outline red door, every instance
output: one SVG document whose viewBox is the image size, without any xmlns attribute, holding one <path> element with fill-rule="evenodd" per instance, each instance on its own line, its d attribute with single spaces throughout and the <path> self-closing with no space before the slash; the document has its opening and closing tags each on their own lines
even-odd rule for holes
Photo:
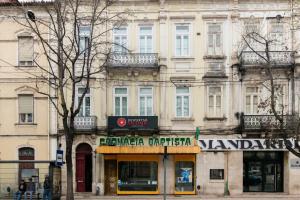
<svg viewBox="0 0 300 200">
<path fill-rule="evenodd" d="M 76 174 L 77 192 L 85 192 L 85 154 L 81 153 L 77 153 L 76 156 Z"/>
<path fill-rule="evenodd" d="M 91 192 L 92 190 L 92 149 L 88 144 L 85 143 L 79 144 L 76 149 L 76 191 L 79 192 Z"/>
</svg>

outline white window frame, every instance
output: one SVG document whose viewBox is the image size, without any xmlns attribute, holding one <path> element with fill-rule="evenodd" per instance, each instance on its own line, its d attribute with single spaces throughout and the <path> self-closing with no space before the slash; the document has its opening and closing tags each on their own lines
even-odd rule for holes
<svg viewBox="0 0 300 200">
<path fill-rule="evenodd" d="M 86 53 L 88 45 L 89 41 L 90 43 L 91 34 L 91 30 L 90 28 L 92 28 L 88 25 L 80 25 L 79 28 L 79 32 L 78 37 L 79 35 L 79 41 L 78 39 L 79 46 L 78 50 L 80 54 L 80 56 L 81 58 L 86 57 Z M 89 28 L 89 32 L 88 34 L 83 33 L 82 34 L 81 29 L 82 27 L 86 28 L 85 27 Z M 80 43 L 81 39 L 84 39 L 85 47 L 85 49 L 83 50 L 79 49 L 81 48 Z"/>
<path fill-rule="evenodd" d="M 89 93 L 86 93 L 86 96 L 85 94 L 82 104 L 83 111 L 82 109 L 83 115 L 81 116 L 78 114 L 79 117 L 88 117 L 92 116 L 92 105 L 91 92 L 91 88 L 89 88 Z M 88 97 L 90 98 L 90 115 L 88 116 L 86 116 L 85 103 L 85 98 Z M 79 92 L 78 92 L 80 88 L 84 89 L 86 87 L 84 86 L 77 86 L 76 89 L 76 101 L 75 99 L 76 106 L 78 109 L 78 104 Z"/>
<path fill-rule="evenodd" d="M 192 30 L 191 30 L 192 28 L 191 23 L 175 23 L 175 27 L 174 34 L 175 32 L 174 43 L 174 55 L 177 57 L 187 57 L 191 56 L 191 36 Z M 183 55 L 181 52 L 180 56 L 178 53 L 177 55 L 177 37 L 178 35 L 181 36 L 181 49 L 182 47 L 181 51 L 182 53 L 183 47 L 183 37 L 187 35 L 188 37 L 188 51 L 186 55 Z M 188 33 L 186 34 L 178 34 L 176 30 L 176 28 L 179 26 L 187 26 L 188 28 Z"/>
<path fill-rule="evenodd" d="M 151 115 L 148 115 L 147 110 L 147 104 L 146 102 L 148 101 L 145 101 L 145 111 L 146 115 L 143 116 L 152 116 L 154 115 L 154 110 L 153 106 L 154 104 L 153 91 L 153 87 L 151 86 L 142 86 L 138 88 L 138 110 L 139 116 L 142 116 L 141 113 L 141 103 L 140 99 L 142 96 L 145 97 L 146 100 L 146 97 L 150 97 L 152 98 L 151 111 Z M 151 89 L 151 94 L 149 95 L 150 94 L 144 95 L 146 94 L 141 94 L 141 89 L 144 89 L 142 88 L 147 88 Z"/>
<path fill-rule="evenodd" d="M 34 109 L 35 103 L 34 96 L 33 94 L 29 94 L 25 93 L 26 94 L 18 94 L 18 123 L 21 124 L 33 124 L 35 119 L 34 112 L 35 114 L 35 107 Z M 20 113 L 20 99 L 19 97 L 21 96 L 32 96 L 32 113 Z M 25 120 L 23 123 L 21 120 L 21 114 L 25 114 Z M 28 114 L 32 114 L 32 120 L 30 121 L 28 121 Z"/>
<path fill-rule="evenodd" d="M 116 53 L 126 53 L 127 51 L 128 50 L 124 48 L 128 48 L 128 26 L 121 26 L 119 27 L 114 28 L 112 32 L 113 32 L 113 44 L 116 44 L 116 40 L 115 37 L 118 36 L 122 38 L 122 36 L 126 36 L 126 44 L 123 46 L 123 44 L 119 44 L 122 45 L 122 46 L 118 46 L 118 47 L 115 45 L 113 45 L 113 51 Z M 124 28 L 126 29 L 126 33 L 124 34 L 117 34 L 114 32 L 116 28 L 117 29 L 121 29 L 119 28 Z M 123 49 L 121 51 L 117 51 L 115 50 L 119 48 Z"/>
<path fill-rule="evenodd" d="M 207 55 L 211 55 L 214 56 L 218 55 L 222 55 L 224 54 L 223 45 L 224 41 L 223 22 L 207 22 L 206 28 L 207 26 L 206 41 L 206 47 Z M 210 53 L 209 46 L 209 34 L 210 36 L 209 27 L 212 25 L 219 25 L 220 27 L 220 52 L 217 52 L 216 41 L 216 34 L 213 34 L 213 53 Z"/>
<path fill-rule="evenodd" d="M 30 35 L 22 35 L 18 36 L 18 45 L 17 56 L 18 54 L 17 59 L 17 65 L 21 67 L 34 66 L 34 45 L 35 47 L 34 42 L 34 37 Z M 28 37 L 32 38 L 33 45 L 32 54 L 32 60 L 30 61 L 22 61 L 20 60 L 20 56 L 19 39 L 21 38 L 25 38 L 23 37 Z M 20 62 L 25 62 L 25 63 L 21 65 Z"/>
<path fill-rule="evenodd" d="M 207 116 L 210 118 L 222 118 L 224 115 L 223 104 L 224 98 L 223 100 L 224 96 L 223 86 L 213 85 L 207 87 L 207 107 L 206 105 L 207 112 Z M 211 88 L 215 88 L 217 87 L 221 89 L 221 95 L 220 93 L 221 98 L 221 102 L 220 115 L 217 115 L 217 108 L 216 110 L 217 106 L 216 105 L 217 101 L 216 96 L 218 95 L 214 94 L 213 106 L 214 110 L 213 113 L 210 113 L 209 107 L 210 101 L 209 103 L 210 91 Z"/>
<path fill-rule="evenodd" d="M 284 39 L 286 32 L 285 33 L 285 28 L 284 24 L 280 23 L 271 23 L 270 26 L 269 38 L 274 41 L 271 45 L 271 51 L 282 51 L 285 47 L 286 46 L 282 44 L 280 44 L 284 42 L 285 38 Z M 282 32 L 274 31 L 274 26 L 282 26 Z M 281 34 L 282 34 L 282 36 L 278 36 Z"/>
<path fill-rule="evenodd" d="M 259 100 L 259 88 L 256 86 L 246 86 L 245 91 L 245 103 L 244 101 L 245 109 L 245 114 L 253 115 L 257 115 L 258 113 L 258 109 L 257 107 L 257 112 L 254 112 L 254 98 L 256 95 L 257 99 L 257 104 L 258 102 L 257 106 L 258 108 Z M 247 96 L 250 96 L 250 112 L 247 112 Z M 247 92 L 247 88 L 255 88 L 258 90 L 255 92 Z"/>
<path fill-rule="evenodd" d="M 139 53 L 153 53 L 154 51 L 154 36 L 153 25 L 140 25 L 139 28 L 138 43 L 139 41 Z M 145 36 L 145 38 L 148 38 L 150 36 L 152 37 L 151 44 L 151 51 L 149 52 L 147 52 L 147 42 L 146 43 L 146 52 L 141 52 L 141 36 Z M 141 28 L 145 28 L 143 27 L 151 27 L 151 34 L 147 34 L 143 35 L 141 33 Z M 147 39 L 145 40 L 147 41 Z"/>
<path fill-rule="evenodd" d="M 190 118 L 191 116 L 191 88 L 190 86 L 186 86 L 182 85 L 183 86 L 179 86 L 175 87 L 175 114 L 176 118 Z M 186 97 L 187 95 L 189 104 L 188 111 L 188 115 L 186 116 L 184 116 L 184 100 L 183 102 L 184 97 Z M 182 116 L 178 116 L 177 109 L 177 97 L 181 97 L 182 101 L 181 102 L 182 105 L 181 106 Z M 181 88 L 179 87 L 185 87 L 189 89 L 189 93 L 177 94 L 177 88 Z"/>
<path fill-rule="evenodd" d="M 121 113 L 123 109 L 122 104 L 122 98 L 125 97 L 127 98 L 127 106 L 126 113 L 127 111 L 126 115 L 123 115 L 123 112 L 121 115 L 117 115 L 120 116 L 128 116 L 129 114 L 128 115 L 129 107 L 129 89 L 128 87 L 120 86 L 121 87 L 115 86 L 117 87 L 113 87 L 113 110 L 114 116 L 117 116 L 116 114 L 115 109 L 116 109 L 115 98 L 117 97 L 121 97 L 120 104 L 120 112 L 121 110 L 120 114 Z M 127 90 L 127 94 L 116 94 L 115 91 L 117 88 L 122 88 Z"/>
</svg>

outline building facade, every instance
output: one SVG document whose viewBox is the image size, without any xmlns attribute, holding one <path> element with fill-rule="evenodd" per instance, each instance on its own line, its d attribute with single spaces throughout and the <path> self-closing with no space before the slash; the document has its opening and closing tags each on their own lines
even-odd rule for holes
<svg viewBox="0 0 300 200">
<path fill-rule="evenodd" d="M 265 67 L 265 45 L 247 38 L 252 32 L 262 36 L 262 40 L 273 41 L 268 52 L 277 92 L 277 109 L 284 114 L 284 120 L 288 121 L 290 116 L 300 111 L 299 50 L 300 33 L 297 18 L 300 12 L 298 2 L 281 0 L 265 1 L 227 0 L 221 1 L 161 1 L 120 1 L 106 10 L 110 15 L 119 12 L 121 8 L 132 10 L 133 14 L 127 21 L 116 28 L 108 35 L 108 39 L 117 45 L 113 46 L 113 52 L 107 64 L 106 71 L 91 80 L 90 88 L 85 96 L 81 110 L 75 120 L 76 135 L 74 140 L 73 151 L 74 187 L 77 192 L 96 192 L 102 195 L 125 194 L 162 194 L 164 190 L 164 164 L 166 164 L 167 194 L 225 194 L 237 195 L 247 192 L 285 192 L 291 194 L 298 194 L 300 185 L 297 181 L 300 172 L 294 164 L 298 159 L 281 145 L 268 144 L 266 139 L 276 134 L 282 138 L 276 120 L 269 110 L 270 87 Z M 51 152 L 59 142 L 64 146 L 63 127 L 49 103 L 45 97 L 36 98 L 43 102 L 42 109 L 49 108 L 41 114 L 50 113 L 45 117 L 33 119 L 45 120 L 46 129 L 40 137 L 49 147 L 38 142 L 43 153 L 51 157 Z M 11 101 L 12 106 L 16 103 L 10 95 L 16 96 L 14 89 L 3 88 L 0 93 L 2 100 Z M 1 59 L 16 62 L 15 54 L 8 54 L 3 51 Z M 19 84 L 13 79 L 13 88 L 26 87 L 30 91 L 30 84 Z M 1 39 L 4 49 L 8 49 L 7 41 L 14 41 L 16 47 L 16 39 Z M 11 126 L 13 122 L 4 122 L 14 118 L 4 118 L 1 127 Z M 3 37 L 14 37 L 16 27 L 12 27 L 11 34 L 3 33 Z M 77 96 L 82 95 L 82 85 L 78 85 Z M 52 133 L 59 136 L 58 141 L 50 139 Z M 66 182 L 66 173 L 63 167 L 63 188 Z M 33 132 L 22 125 L 20 131 Z M 4 137 L 10 139 L 3 128 Z M 18 145 L 24 143 L 13 139 Z M 16 147 L 7 143 L 15 151 Z M 4 110 L 9 109 L 6 102 Z M 25 120 L 31 117 L 25 114 Z M 8 22 L 1 20 L 3 25 Z M 56 119 L 58 123 L 56 132 Z"/>
</svg>

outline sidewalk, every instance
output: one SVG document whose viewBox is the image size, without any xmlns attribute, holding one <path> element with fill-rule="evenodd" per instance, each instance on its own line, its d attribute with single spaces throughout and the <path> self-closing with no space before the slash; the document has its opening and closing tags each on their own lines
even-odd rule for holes
<svg viewBox="0 0 300 200">
<path fill-rule="evenodd" d="M 289 195 L 285 194 L 267 193 L 262 194 L 260 193 L 254 193 L 252 194 L 244 194 L 237 196 L 231 196 L 227 197 L 221 196 L 210 196 L 198 195 L 200 196 L 194 195 L 169 195 L 167 196 L 167 200 L 200 200 L 231 200 L 229 199 L 236 200 L 274 200 L 279 199 L 296 200 L 300 200 L 300 195 Z M 89 194 L 76 194 L 74 199 L 83 199 L 88 200 L 86 199 L 97 200 L 114 200 L 112 199 L 121 200 L 148 200 L 152 199 L 154 200 L 159 199 L 163 200 L 163 196 L 161 195 L 134 195 L 126 196 L 128 195 L 114 196 L 96 196 Z M 65 197 L 62 197 L 62 200 L 66 200 Z"/>
</svg>

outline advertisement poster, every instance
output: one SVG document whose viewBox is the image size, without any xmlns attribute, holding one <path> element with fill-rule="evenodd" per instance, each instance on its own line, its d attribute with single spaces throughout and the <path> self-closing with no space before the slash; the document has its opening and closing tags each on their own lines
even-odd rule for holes
<svg viewBox="0 0 300 200">
<path fill-rule="evenodd" d="M 192 183 L 192 168 L 181 168 L 180 171 L 180 175 L 182 176 L 178 177 L 178 183 Z"/>
</svg>

